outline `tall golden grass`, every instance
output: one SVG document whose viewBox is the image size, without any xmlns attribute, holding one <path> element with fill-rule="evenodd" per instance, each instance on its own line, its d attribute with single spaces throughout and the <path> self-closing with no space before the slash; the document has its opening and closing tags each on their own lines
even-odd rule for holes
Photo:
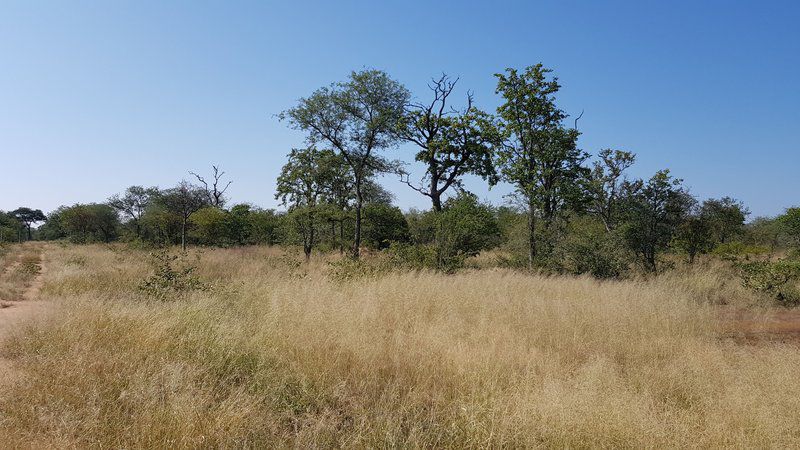
<svg viewBox="0 0 800 450">
<path fill-rule="evenodd" d="M 789 345 L 742 346 L 718 337 L 711 285 L 722 282 L 699 272 L 636 281 L 602 282 L 587 278 L 542 277 L 501 270 L 481 270 L 449 276 L 427 273 L 399 273 L 340 284 L 327 279 L 325 261 L 313 261 L 309 266 L 288 264 L 280 250 L 253 248 L 203 251 L 197 258 L 198 275 L 213 287 L 165 302 L 148 299 L 136 287 L 149 273 L 144 252 L 97 246 L 49 246 L 43 296 L 52 300 L 51 314 L 17 332 L 4 346 L 2 355 L 15 361 L 21 375 L 0 388 L 0 436 L 6 446 L 149 447 L 596 447 L 800 447 L 800 351 Z"/>
</svg>

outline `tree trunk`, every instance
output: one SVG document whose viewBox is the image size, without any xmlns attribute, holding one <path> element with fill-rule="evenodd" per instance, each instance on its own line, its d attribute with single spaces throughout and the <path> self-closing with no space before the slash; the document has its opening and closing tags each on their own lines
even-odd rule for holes
<svg viewBox="0 0 800 450">
<path fill-rule="evenodd" d="M 27 230 L 27 240 L 30 241 L 32 240 L 32 236 L 31 225 L 29 224 L 26 226 Z"/>
<path fill-rule="evenodd" d="M 433 210 L 438 213 L 442 210 L 441 193 L 438 188 L 439 180 L 438 176 L 432 175 L 430 183 L 430 189 L 429 196 L 431 197 Z M 431 174 L 435 173 L 435 171 L 432 164 L 430 171 Z"/>
<path fill-rule="evenodd" d="M 182 222 L 181 237 L 181 241 L 182 251 L 186 251 L 186 234 L 187 218 L 185 215 Z"/>
<path fill-rule="evenodd" d="M 535 205 L 531 196 L 528 199 L 528 215 L 529 237 L 529 242 L 528 263 L 529 269 L 533 269 L 535 260 L 537 255 L 536 237 L 535 230 L 536 226 L 535 209 Z"/>
<path fill-rule="evenodd" d="M 355 223 L 355 231 L 353 249 L 352 255 L 355 260 L 359 259 L 360 255 L 361 230 L 362 220 L 362 206 L 363 206 L 362 181 L 360 177 L 358 177 L 355 184 L 356 190 L 356 203 L 355 210 L 356 214 Z"/>
</svg>

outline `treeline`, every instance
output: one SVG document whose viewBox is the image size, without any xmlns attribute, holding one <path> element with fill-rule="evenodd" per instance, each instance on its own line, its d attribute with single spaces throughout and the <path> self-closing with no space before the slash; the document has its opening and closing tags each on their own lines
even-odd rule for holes
<svg viewBox="0 0 800 450">
<path fill-rule="evenodd" d="M 637 158 L 633 153 L 615 149 L 600 150 L 594 158 L 578 147 L 578 117 L 568 123 L 568 115 L 556 105 L 560 84 L 541 63 L 521 70 L 509 69 L 496 75 L 500 105 L 493 114 L 479 109 L 468 92 L 460 104 L 453 99 L 458 80 L 444 75 L 430 82 L 427 100 L 420 100 L 385 72 L 374 70 L 355 71 L 345 80 L 316 90 L 278 117 L 306 135 L 306 145 L 291 150 L 277 180 L 276 197 L 287 211 L 263 210 L 248 204 L 227 205 L 225 193 L 231 184 L 217 166 L 208 178 L 190 172 L 196 182 L 183 181 L 171 189 L 132 187 L 102 203 L 64 206 L 49 214 L 44 223 L 33 232 L 31 225 L 45 220 L 40 211 L 23 208 L 0 216 L 0 240 L 30 238 L 98 242 L 122 240 L 152 245 L 301 245 L 307 258 L 315 249 L 340 251 L 358 259 L 363 248 L 386 249 L 396 258 L 415 266 L 447 270 L 461 266 L 466 258 L 488 249 L 499 248 L 503 264 L 570 273 L 590 273 L 599 277 L 617 277 L 634 268 L 652 272 L 659 270 L 665 253 L 682 253 L 690 262 L 703 253 L 738 254 L 766 253 L 797 246 L 800 235 L 800 209 L 792 208 L 776 219 L 757 219 L 746 225 L 749 210 L 740 202 L 729 197 L 699 201 L 666 169 L 644 179 L 633 179 L 626 174 Z M 392 195 L 375 180 L 384 174 L 395 174 L 409 187 L 430 201 L 430 210 L 404 212 L 392 205 Z M 515 187 L 509 205 L 497 207 L 481 202 L 461 184 L 467 175 L 481 177 L 489 187 L 502 182 Z M 422 172 L 411 174 L 407 162 L 386 159 L 385 151 L 402 144 L 415 149 L 413 157 Z"/>
</svg>

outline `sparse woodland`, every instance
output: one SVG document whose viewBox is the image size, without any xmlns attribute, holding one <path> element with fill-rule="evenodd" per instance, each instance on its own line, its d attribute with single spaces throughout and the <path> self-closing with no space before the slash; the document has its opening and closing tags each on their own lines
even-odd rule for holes
<svg viewBox="0 0 800 450">
<path fill-rule="evenodd" d="M 698 199 L 666 168 L 640 180 L 629 174 L 637 156 L 618 142 L 590 153 L 578 145 L 580 118 L 558 108 L 559 81 L 550 69 L 537 65 L 496 74 L 499 108 L 485 112 L 458 79 L 445 75 L 432 79 L 428 91 L 412 93 L 385 72 L 367 68 L 304 96 L 277 118 L 306 137 L 287 153 L 275 190 L 280 211 L 227 201 L 237 179 L 219 166 L 189 173 L 173 187 L 132 186 L 96 203 L 63 206 L 46 214 L 32 205 L 0 214 L 0 443 L 3 447 L 246 448 L 287 447 L 725 447 L 788 448 L 800 446 L 800 351 L 800 209 L 787 197 L 787 209 L 777 217 L 752 218 L 746 205 L 732 197 Z M 429 209 L 402 211 L 378 179 L 394 175 L 429 204 Z M 503 204 L 488 204 L 466 189 L 465 176 L 512 186 L 515 194 Z M 2 316 L 28 299 L 46 304 L 41 314 L 5 331 Z M 388 159 L 389 149 L 410 148 L 406 161 Z"/>
</svg>

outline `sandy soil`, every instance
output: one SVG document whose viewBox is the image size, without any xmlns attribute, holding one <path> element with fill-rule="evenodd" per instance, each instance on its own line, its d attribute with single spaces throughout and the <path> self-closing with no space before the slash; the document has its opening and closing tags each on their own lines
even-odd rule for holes
<svg viewBox="0 0 800 450">
<path fill-rule="evenodd" d="M 20 324 L 24 323 L 30 319 L 44 313 L 49 304 L 38 297 L 43 283 L 43 276 L 47 266 L 40 262 L 40 270 L 38 274 L 22 293 L 21 298 L 11 301 L 5 301 L 0 304 L 0 343 L 16 329 Z M 0 383 L 5 381 L 12 375 L 14 370 L 12 362 L 0 355 Z M 21 263 L 18 261 L 6 268 L 4 272 L 12 272 Z"/>
</svg>

